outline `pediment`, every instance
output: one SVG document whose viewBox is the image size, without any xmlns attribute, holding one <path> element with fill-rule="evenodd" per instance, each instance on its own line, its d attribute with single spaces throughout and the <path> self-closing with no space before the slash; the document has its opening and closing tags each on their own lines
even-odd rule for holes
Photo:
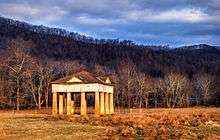
<svg viewBox="0 0 220 140">
<path fill-rule="evenodd" d="M 105 82 L 109 84 L 111 84 L 111 81 L 109 77 L 107 77 Z"/>
<path fill-rule="evenodd" d="M 82 82 L 82 80 L 80 80 L 80 79 L 76 77 L 72 77 L 71 79 L 67 81 L 67 83 L 76 82 Z"/>
</svg>

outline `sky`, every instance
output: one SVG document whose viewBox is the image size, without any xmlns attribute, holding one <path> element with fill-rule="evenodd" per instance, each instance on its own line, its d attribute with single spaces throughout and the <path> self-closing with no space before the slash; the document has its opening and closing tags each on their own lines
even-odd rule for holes
<svg viewBox="0 0 220 140">
<path fill-rule="evenodd" d="M 0 0 L 0 16 L 23 21 L 37 25 L 43 25 L 53 27 L 63 28 L 69 31 L 76 32 L 96 38 L 131 40 L 138 44 L 155 45 L 168 45 L 176 47 L 180 46 L 198 44 L 207 44 L 219 46 L 220 44 L 220 0 Z"/>
</svg>

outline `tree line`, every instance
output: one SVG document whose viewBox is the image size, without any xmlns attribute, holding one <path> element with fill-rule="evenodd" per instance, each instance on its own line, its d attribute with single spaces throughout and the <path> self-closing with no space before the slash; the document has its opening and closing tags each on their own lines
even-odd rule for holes
<svg viewBox="0 0 220 140">
<path fill-rule="evenodd" d="M 22 39 L 16 39 L 8 42 L 5 50 L 1 51 L 0 80 L 0 108 L 12 108 L 18 110 L 25 108 L 31 108 L 36 107 L 40 110 L 43 105 L 47 108 L 51 105 L 51 91 L 50 82 L 54 80 L 81 70 L 87 70 L 97 75 L 109 75 L 113 81 L 115 86 L 115 93 L 114 95 L 115 107 L 133 108 L 164 107 L 186 107 L 196 105 L 219 105 L 219 80 L 215 74 L 206 73 L 201 71 L 192 75 L 179 71 L 167 71 L 162 75 L 153 75 L 148 72 L 142 70 L 132 61 L 134 60 L 128 58 L 121 60 L 115 68 L 108 67 L 104 65 L 96 64 L 92 66 L 84 64 L 77 60 L 67 60 L 45 59 L 44 57 L 33 55 L 31 51 L 35 45 L 30 41 L 25 41 Z"/>
<path fill-rule="evenodd" d="M 192 76 L 192 78 L 182 73 L 178 72 L 173 72 L 171 71 L 167 73 L 162 77 L 153 77 L 148 74 L 138 71 L 137 67 L 133 63 L 129 61 L 123 61 L 118 68 L 118 74 L 116 79 L 118 80 L 116 86 L 117 91 L 116 94 L 116 103 L 119 107 L 121 106 L 130 108 L 133 107 L 137 108 L 160 107 L 166 107 L 170 108 L 181 107 L 197 106 L 202 105 L 218 105 L 219 101 L 218 97 L 219 95 L 217 79 L 212 75 L 205 73 L 198 73 Z"/>
<path fill-rule="evenodd" d="M 71 33 L 62 29 L 58 29 L 32 25 L 22 22 L 0 17 L 0 74 L 0 107 L 18 108 L 17 101 L 22 108 L 47 106 L 51 103 L 50 96 L 50 81 L 66 76 L 80 70 L 85 69 L 97 75 L 110 75 L 114 81 L 116 89 L 115 94 L 115 100 L 116 106 L 131 107 L 180 107 L 190 105 L 219 105 L 220 95 L 220 48 L 204 44 L 177 48 L 171 48 L 167 46 L 137 45 L 128 40 L 122 41 L 115 39 L 101 39 L 99 40 L 74 33 Z"/>
</svg>

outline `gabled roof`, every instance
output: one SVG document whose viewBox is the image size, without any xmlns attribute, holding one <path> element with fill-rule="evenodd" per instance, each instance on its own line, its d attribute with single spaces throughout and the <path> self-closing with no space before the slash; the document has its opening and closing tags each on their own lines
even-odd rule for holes
<svg viewBox="0 0 220 140">
<path fill-rule="evenodd" d="M 111 81 L 110 77 L 106 76 L 102 76 L 100 77 L 96 77 L 103 82 L 110 84 L 113 82 Z"/>
<path fill-rule="evenodd" d="M 66 77 L 56 80 L 50 83 L 55 84 L 75 84 L 73 83 L 77 84 L 81 84 L 96 83 L 107 85 L 111 85 L 111 83 L 106 83 L 106 80 L 103 80 L 103 78 L 100 78 L 95 76 L 91 73 L 90 73 L 87 71 L 83 70 L 83 71 L 78 72 L 74 74 L 66 76 Z"/>
</svg>

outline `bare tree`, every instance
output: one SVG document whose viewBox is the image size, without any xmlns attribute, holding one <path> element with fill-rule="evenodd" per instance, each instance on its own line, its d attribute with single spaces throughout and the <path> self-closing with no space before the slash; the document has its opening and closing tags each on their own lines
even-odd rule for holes
<svg viewBox="0 0 220 140">
<path fill-rule="evenodd" d="M 122 61 L 118 68 L 119 77 L 121 92 L 121 101 L 123 106 L 127 106 L 129 109 L 131 106 L 131 98 L 134 91 L 135 80 L 135 76 L 136 66 L 129 60 L 126 60 Z"/>
<path fill-rule="evenodd" d="M 98 75 L 107 75 L 111 73 L 111 71 L 105 66 L 103 66 L 96 64 L 94 70 L 95 68 L 95 73 Z"/>
<path fill-rule="evenodd" d="M 145 102 L 145 106 L 147 109 L 149 102 L 149 96 L 150 94 L 155 92 L 153 84 L 153 78 L 149 76 L 144 74 L 145 73 L 138 72 L 136 76 L 138 93 L 139 107 L 140 109 L 142 106 L 143 101 Z"/>
<path fill-rule="evenodd" d="M 11 79 L 15 82 L 16 90 L 16 108 L 18 112 L 20 109 L 21 90 L 21 84 L 22 80 L 24 77 L 24 73 L 27 69 L 27 67 L 29 60 L 29 53 L 28 48 L 32 45 L 30 42 L 26 42 L 19 39 L 15 40 L 12 40 L 9 44 L 9 46 L 7 51 L 8 55 L 8 57 L 6 61 L 6 66 L 9 70 L 9 74 Z"/>
<path fill-rule="evenodd" d="M 181 101 L 181 100 L 186 92 L 187 86 L 189 82 L 189 80 L 184 76 L 180 74 L 176 73 L 171 73 L 167 75 L 166 75 L 164 79 L 163 85 L 163 89 L 166 101 L 167 107 L 174 107 L 180 103 Z"/>
<path fill-rule="evenodd" d="M 121 91 L 121 87 L 120 83 L 119 76 L 118 74 L 114 72 L 113 74 L 114 84 L 114 89 L 115 95 L 114 93 L 115 101 L 115 105 L 117 105 L 117 108 L 119 112 L 120 110 L 120 106 L 121 102 L 120 101 Z"/>
<path fill-rule="evenodd" d="M 63 77 L 67 75 L 71 74 L 75 72 L 77 72 L 81 70 L 85 69 L 85 66 L 81 64 L 77 61 L 56 61 L 55 63 L 54 61 L 54 66 L 57 72 L 58 73 Z"/>
<path fill-rule="evenodd" d="M 32 64 L 32 68 L 27 71 L 26 74 L 28 78 L 28 82 L 30 87 L 30 90 L 32 94 L 35 104 L 35 106 L 37 106 L 39 110 L 41 109 L 41 105 L 42 105 L 44 101 L 43 98 L 43 93 L 44 79 L 44 75 L 45 75 L 44 71 L 44 67 L 41 62 L 40 62 L 36 60 L 31 61 L 33 62 Z"/>
<path fill-rule="evenodd" d="M 164 87 L 162 86 L 164 85 L 163 82 L 164 82 L 162 78 L 155 78 L 153 81 L 153 85 L 155 92 L 153 92 L 154 107 L 157 108 L 158 106 L 159 98 L 163 96 L 163 93 L 162 95 Z"/>
<path fill-rule="evenodd" d="M 7 81 L 6 79 L 4 70 L 1 64 L 0 65 L 0 108 L 3 107 L 7 106 L 11 106 L 10 102 L 11 103 L 8 99 L 7 91 L 6 89 L 7 85 Z"/>
<path fill-rule="evenodd" d="M 199 100 L 199 96 L 200 96 L 202 100 L 204 105 L 207 105 L 207 100 L 208 102 L 209 97 L 212 93 L 214 88 L 214 80 L 213 76 L 212 76 L 208 74 L 199 74 L 195 76 L 194 81 L 194 85 L 196 89 L 196 99 L 198 104 Z"/>
<path fill-rule="evenodd" d="M 27 78 L 27 82 L 29 86 L 29 91 L 31 92 L 36 108 L 38 105 L 36 94 L 37 88 L 36 90 L 35 79 L 36 81 L 35 76 L 35 70 L 28 70 L 26 73 Z"/>
<path fill-rule="evenodd" d="M 44 76 L 45 90 L 45 101 L 46 107 L 47 109 L 49 105 L 48 104 L 49 99 L 50 85 L 51 82 L 54 78 L 56 74 L 55 70 L 55 66 L 54 63 L 49 61 L 49 63 L 46 63 L 44 66 L 44 74 L 43 72 Z"/>
<path fill-rule="evenodd" d="M 43 104 L 44 100 L 42 99 L 43 93 L 43 89 L 44 75 L 44 66 L 39 62 L 38 61 L 37 66 L 38 72 L 37 70 L 38 76 L 38 86 L 37 90 L 38 98 L 38 109 L 41 109 L 41 105 Z"/>
</svg>

